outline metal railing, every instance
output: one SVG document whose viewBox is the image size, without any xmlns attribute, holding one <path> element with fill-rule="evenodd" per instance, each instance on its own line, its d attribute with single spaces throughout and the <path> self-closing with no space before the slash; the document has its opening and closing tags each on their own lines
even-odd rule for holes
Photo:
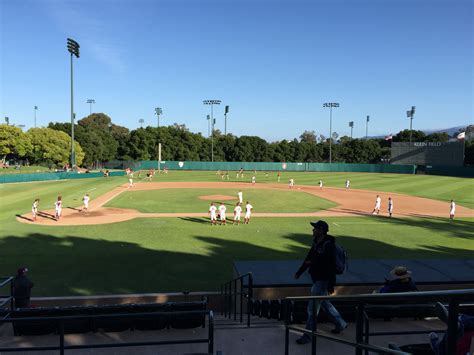
<svg viewBox="0 0 474 355">
<path fill-rule="evenodd" d="M 14 303 L 13 290 L 13 283 L 14 277 L 12 276 L 8 276 L 10 277 L 0 277 L 0 288 L 4 287 L 4 286 L 9 284 L 9 295 L 0 295 L 0 309 L 1 307 L 2 309 L 5 304 L 9 303 L 10 310 L 13 310 L 15 307 Z"/>
<path fill-rule="evenodd" d="M 387 332 L 369 333 L 368 318 L 365 312 L 365 307 L 370 304 L 375 305 L 392 305 L 403 304 L 408 302 L 413 304 L 420 303 L 426 303 L 443 302 L 449 304 L 449 311 L 446 335 L 446 354 L 456 354 L 456 338 L 459 310 L 459 304 L 462 302 L 472 302 L 474 299 L 474 289 L 467 289 L 467 290 L 415 292 L 384 294 L 374 294 L 339 296 L 318 296 L 296 297 L 287 297 L 286 300 L 315 301 L 321 301 L 326 300 L 341 303 L 345 303 L 354 304 L 356 313 L 355 322 L 356 331 L 354 341 L 346 340 L 342 336 L 332 335 L 318 331 L 317 326 L 315 309 L 313 313 L 315 327 L 314 331 L 290 324 L 290 312 L 287 313 L 285 321 L 285 354 L 289 355 L 289 332 L 291 330 L 310 335 L 312 342 L 311 354 L 316 354 L 316 345 L 318 337 L 322 338 L 354 347 L 356 355 L 362 355 L 363 351 L 369 351 L 384 354 L 405 354 L 404 352 L 384 347 L 373 345 L 369 343 L 369 335 L 388 335 L 417 334 L 417 331 Z M 313 302 L 313 307 L 315 307 L 316 302 Z"/>
<path fill-rule="evenodd" d="M 53 346 L 39 346 L 17 347 L 1 347 L 0 352 L 35 351 L 44 351 L 59 350 L 61 355 L 67 350 L 102 348 L 108 348 L 157 345 L 183 344 L 204 343 L 208 343 L 208 353 L 213 353 L 214 349 L 214 323 L 213 312 L 210 310 L 202 310 L 198 311 L 189 311 L 157 312 L 129 313 L 119 314 L 95 315 L 48 317 L 36 317 L 14 318 L 15 312 L 11 312 L 10 315 L 2 320 L 3 323 L 22 323 L 44 321 L 57 321 L 59 332 L 59 345 Z M 113 319 L 134 318 L 138 317 L 149 318 L 160 316 L 165 316 L 169 317 L 175 315 L 197 315 L 201 314 L 208 316 L 208 334 L 207 338 L 173 340 L 165 341 L 151 341 L 111 343 L 88 344 L 80 345 L 65 345 L 64 338 L 64 325 L 65 321 L 82 320 L 92 318 L 96 319 L 101 318 Z"/>
<path fill-rule="evenodd" d="M 237 320 L 237 316 L 238 308 L 240 311 L 240 323 L 243 323 L 243 301 L 244 297 L 247 298 L 247 326 L 250 327 L 251 311 L 251 304 L 253 297 L 253 276 L 251 272 L 249 272 L 221 285 L 221 299 L 222 301 L 221 314 L 230 319 L 232 318 L 232 312 L 233 314 L 234 320 Z M 244 279 L 248 278 L 248 284 L 245 286 Z M 238 305 L 237 298 L 239 298 L 239 308 Z"/>
</svg>

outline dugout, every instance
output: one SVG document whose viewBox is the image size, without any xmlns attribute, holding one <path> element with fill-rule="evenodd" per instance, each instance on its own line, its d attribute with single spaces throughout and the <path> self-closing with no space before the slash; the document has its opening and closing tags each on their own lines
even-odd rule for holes
<svg viewBox="0 0 474 355">
<path fill-rule="evenodd" d="M 390 164 L 405 165 L 409 164 L 425 166 L 463 167 L 464 161 L 464 142 L 393 142 L 391 146 L 391 157 Z"/>
</svg>

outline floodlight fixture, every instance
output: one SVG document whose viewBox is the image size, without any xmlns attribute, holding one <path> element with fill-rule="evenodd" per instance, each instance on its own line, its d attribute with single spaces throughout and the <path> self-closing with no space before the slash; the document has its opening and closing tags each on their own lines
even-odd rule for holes
<svg viewBox="0 0 474 355">
<path fill-rule="evenodd" d="M 88 103 L 90 106 L 90 115 L 92 112 L 92 104 L 95 104 L 96 103 L 94 99 L 89 99 L 85 102 Z"/>
<path fill-rule="evenodd" d="M 160 125 L 160 115 L 164 114 L 163 113 L 162 108 L 158 107 L 155 108 L 155 113 L 157 116 L 157 126 L 159 129 Z"/>
<path fill-rule="evenodd" d="M 80 45 L 74 40 L 70 38 L 67 38 L 67 46 L 68 52 L 72 55 L 70 56 L 71 90 L 71 159 L 71 169 L 76 165 L 75 153 L 74 142 L 74 120 L 75 116 L 74 112 L 73 87 L 73 56 L 76 56 L 76 58 L 80 58 L 79 51 Z"/>
<path fill-rule="evenodd" d="M 211 118 L 212 122 L 211 135 L 211 162 L 215 161 L 214 160 L 213 138 L 213 134 L 214 130 L 215 120 L 213 116 L 213 106 L 215 105 L 219 105 L 221 104 L 221 100 L 203 100 L 203 104 L 206 105 L 210 105 L 211 107 Z"/>
</svg>

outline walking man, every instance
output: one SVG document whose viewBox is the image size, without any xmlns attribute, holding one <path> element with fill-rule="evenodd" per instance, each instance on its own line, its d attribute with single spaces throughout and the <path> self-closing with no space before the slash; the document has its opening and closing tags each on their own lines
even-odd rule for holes
<svg viewBox="0 0 474 355">
<path fill-rule="evenodd" d="M 351 180 L 347 179 L 345 185 L 346 190 L 348 190 L 350 187 L 350 181 Z"/>
<path fill-rule="evenodd" d="M 85 212 L 89 211 L 88 210 L 89 202 L 90 198 L 88 194 L 86 193 L 83 198 L 83 207 L 82 211 Z"/>
<path fill-rule="evenodd" d="M 335 238 L 328 234 L 329 228 L 326 222 L 319 220 L 318 222 L 309 222 L 313 227 L 313 240 L 312 245 L 306 257 L 301 266 L 295 274 L 295 279 L 298 279 L 307 268 L 313 283 L 311 290 L 311 296 L 326 296 L 333 293 L 336 280 L 336 253 Z M 306 329 L 313 331 L 315 330 L 315 324 L 320 308 L 323 307 L 335 326 L 332 332 L 339 335 L 348 325 L 334 306 L 328 301 L 314 301 L 310 300 L 307 310 L 308 315 Z M 298 344 L 305 344 L 311 342 L 311 337 L 305 334 L 296 340 Z M 313 315 L 313 307 L 316 311 Z M 316 302 L 315 306 L 312 302 Z"/>
</svg>

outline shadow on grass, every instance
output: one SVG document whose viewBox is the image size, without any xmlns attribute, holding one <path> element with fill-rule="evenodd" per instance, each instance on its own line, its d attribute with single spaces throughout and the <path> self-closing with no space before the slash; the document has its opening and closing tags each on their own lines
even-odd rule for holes
<svg viewBox="0 0 474 355">
<path fill-rule="evenodd" d="M 26 266 L 31 270 L 29 275 L 34 282 L 33 296 L 48 296 L 163 292 L 180 291 L 207 291 L 218 290 L 220 285 L 232 278 L 233 262 L 237 260 L 301 260 L 305 257 L 312 240 L 311 234 L 290 234 L 282 236 L 283 240 L 278 248 L 269 247 L 264 243 L 256 244 L 250 233 L 242 234 L 242 240 L 230 240 L 222 236 L 215 237 L 196 235 L 188 238 L 196 247 L 196 252 L 181 252 L 176 244 L 176 250 L 162 250 L 150 247 L 143 243 L 100 239 L 100 236 L 81 237 L 69 235 L 56 237 L 45 234 L 34 233 L 21 237 L 8 235 L 0 239 L 0 269 L 4 275 L 13 275 L 18 266 Z M 385 259 L 449 259 L 472 258 L 472 251 L 454 247 L 442 247 L 435 245 L 421 245 L 416 249 L 391 245 L 382 241 L 344 235 L 338 235 L 338 240 L 348 251 L 351 258 L 368 258 L 373 259 L 375 255 Z M 420 221 L 403 219 L 403 223 L 437 230 L 453 226 L 447 221 Z M 465 221 L 454 221 L 460 237 L 472 238 L 472 223 Z M 192 223 L 207 223 L 206 219 L 190 218 Z M 399 223 L 396 219 L 392 223 Z M 268 235 L 269 240 L 273 237 Z"/>
<path fill-rule="evenodd" d="M 199 218 L 195 217 L 179 217 L 179 219 L 186 222 L 190 222 L 202 224 L 210 224 L 210 222 L 209 218 L 205 218 L 203 217 Z"/>
</svg>

